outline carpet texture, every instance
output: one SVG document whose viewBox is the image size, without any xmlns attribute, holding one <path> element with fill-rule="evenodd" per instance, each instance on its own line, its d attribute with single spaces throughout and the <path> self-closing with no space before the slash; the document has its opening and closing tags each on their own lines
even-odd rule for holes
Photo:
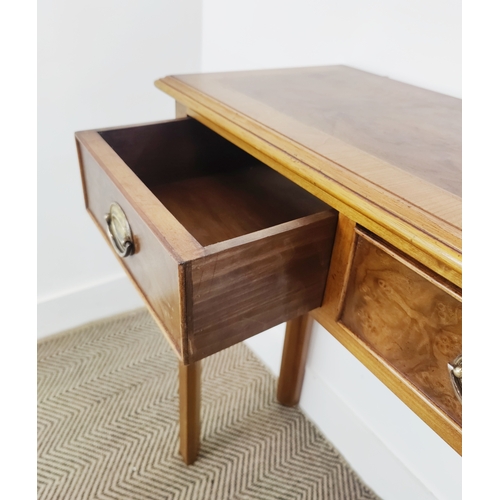
<svg viewBox="0 0 500 500">
<path fill-rule="evenodd" d="M 256 499 L 327 499 L 350 500 L 378 498 L 360 479 L 339 454 L 299 410 L 282 407 L 275 399 L 276 380 L 243 343 L 203 360 L 202 379 L 202 438 L 199 458 L 193 466 L 185 466 L 178 453 L 179 445 L 177 359 L 146 310 L 131 313 L 84 326 L 40 341 L 38 345 L 38 499 L 65 499 L 196 499 L 233 500 Z"/>
</svg>

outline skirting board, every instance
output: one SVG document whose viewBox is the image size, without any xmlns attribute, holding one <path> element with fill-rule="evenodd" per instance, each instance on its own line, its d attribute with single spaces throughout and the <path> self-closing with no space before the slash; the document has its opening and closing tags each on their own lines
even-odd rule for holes
<svg viewBox="0 0 500 500">
<path fill-rule="evenodd" d="M 37 309 L 38 319 L 38 328 L 37 337 L 41 338 L 94 321 L 135 309 L 144 307 L 144 303 L 125 275 L 114 277 L 108 280 L 77 289 L 64 292 L 56 296 L 51 297 L 39 301 Z"/>
</svg>

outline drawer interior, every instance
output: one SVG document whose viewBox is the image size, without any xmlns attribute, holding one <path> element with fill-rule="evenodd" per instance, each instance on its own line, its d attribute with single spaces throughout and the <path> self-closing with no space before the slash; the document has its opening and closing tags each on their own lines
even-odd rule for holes
<svg viewBox="0 0 500 500">
<path fill-rule="evenodd" d="M 162 123 L 102 131 L 98 133 L 200 244 L 206 246 L 327 210 L 328 206 L 298 186 L 192 118 L 186 118 Z"/>
</svg>

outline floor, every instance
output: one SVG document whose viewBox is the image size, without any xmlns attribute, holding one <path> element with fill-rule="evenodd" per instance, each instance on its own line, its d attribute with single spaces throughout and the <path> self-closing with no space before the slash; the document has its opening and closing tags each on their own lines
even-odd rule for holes
<svg viewBox="0 0 500 500">
<path fill-rule="evenodd" d="M 202 442 L 199 460 L 189 468 L 181 461 L 178 451 L 178 406 L 177 359 L 147 311 L 141 310 L 94 323 L 41 340 L 38 344 L 38 499 L 235 499 L 315 499 L 357 500 L 378 498 L 361 480 L 335 449 L 298 409 L 281 407 L 275 399 L 276 380 L 243 343 L 203 360 L 202 409 Z"/>
</svg>

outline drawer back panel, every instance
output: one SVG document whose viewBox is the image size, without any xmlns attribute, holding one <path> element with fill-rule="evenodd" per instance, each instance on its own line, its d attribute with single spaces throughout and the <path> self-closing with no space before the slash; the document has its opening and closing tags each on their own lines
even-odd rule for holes
<svg viewBox="0 0 500 500">
<path fill-rule="evenodd" d="M 121 128 L 99 132 L 99 134 L 142 181 L 149 186 L 217 173 L 246 167 L 261 163 L 253 157 L 192 118 L 185 118 L 154 124 Z"/>
</svg>

